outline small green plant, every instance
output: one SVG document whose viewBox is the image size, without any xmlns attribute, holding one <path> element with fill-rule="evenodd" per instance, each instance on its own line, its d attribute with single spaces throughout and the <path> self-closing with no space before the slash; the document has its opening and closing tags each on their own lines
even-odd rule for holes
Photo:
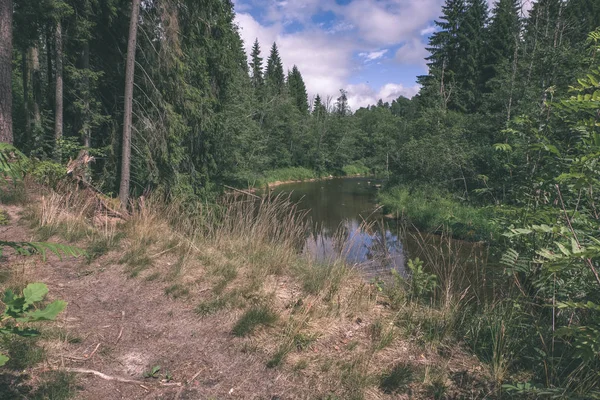
<svg viewBox="0 0 600 400">
<path fill-rule="evenodd" d="M 44 300 L 48 292 L 47 286 L 42 283 L 30 283 L 23 291 L 22 296 L 18 296 L 12 290 L 6 290 L 3 300 L 5 306 L 5 310 L 0 320 L 0 334 L 5 337 L 12 336 L 34 337 L 40 335 L 38 330 L 22 326 L 33 322 L 50 321 L 55 319 L 57 315 L 65 309 L 67 303 L 62 300 L 57 300 L 42 308 L 37 307 L 38 303 Z M 4 365 L 10 358 L 0 352 L 0 366 Z"/>
<path fill-rule="evenodd" d="M 7 225 L 8 225 L 10 218 L 9 220 L 9 216 L 7 212 L 1 209 L 0 210 L 0 226 Z"/>
<path fill-rule="evenodd" d="M 143 377 L 148 378 L 157 378 L 159 377 L 159 373 L 161 370 L 161 366 L 159 365 L 155 365 L 149 370 L 145 372 L 144 371 Z"/>
<path fill-rule="evenodd" d="M 277 321 L 278 315 L 266 306 L 255 306 L 244 313 L 234 326 L 232 330 L 233 335 L 240 337 L 250 335 L 258 326 L 265 325 L 269 325 Z"/>
<path fill-rule="evenodd" d="M 413 260 L 409 260 L 407 264 L 408 267 L 411 272 L 411 276 L 410 285 L 414 296 L 418 298 L 429 295 L 437 286 L 437 278 L 435 274 L 430 274 L 423 269 L 423 261 L 417 257 Z"/>
</svg>

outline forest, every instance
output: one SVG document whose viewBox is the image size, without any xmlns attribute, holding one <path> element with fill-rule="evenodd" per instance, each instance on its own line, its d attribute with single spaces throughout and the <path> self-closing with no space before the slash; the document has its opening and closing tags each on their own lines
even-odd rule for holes
<svg viewBox="0 0 600 400">
<path fill-rule="evenodd" d="M 442 300 L 442 275 L 437 274 L 438 285 L 428 286 L 427 274 L 417 268 L 402 307 L 395 305 L 397 287 L 379 289 L 389 295 L 397 327 L 401 312 L 431 307 L 439 318 L 419 321 L 419 330 L 445 332 L 438 345 L 458 340 L 468 353 L 489 367 L 488 382 L 472 397 L 433 390 L 459 384 L 434 383 L 419 398 L 523 398 L 600 399 L 600 76 L 600 2 L 596 0 L 538 0 L 524 13 L 520 0 L 496 0 L 490 10 L 487 0 L 445 0 L 428 45 L 427 74 L 417 78 L 421 90 L 412 98 L 401 97 L 354 110 L 349 107 L 347 92 L 341 87 L 338 97 L 309 96 L 299 67 L 285 71 L 277 43 L 254 43 L 251 54 L 245 53 L 231 0 L 0 0 L 0 152 L 6 160 L 22 157 L 28 160 L 26 175 L 44 187 L 60 190 L 66 165 L 87 156 L 80 179 L 123 213 L 136 215 L 136 199 L 155 196 L 165 207 L 176 204 L 181 215 L 193 216 L 219 202 L 225 192 L 263 187 L 273 182 L 361 175 L 385 180 L 379 200 L 386 213 L 419 230 L 486 244 L 495 261 L 489 277 L 495 295 L 469 302 Z M 212 223 L 222 229 L 234 215 L 220 209 L 197 228 L 212 232 Z M 346 386 L 332 398 L 364 398 L 360 388 Z M 293 239 L 275 230 L 265 235 L 266 246 L 273 246 L 272 234 L 287 244 Z M 395 366 L 385 379 L 403 380 Z M 11 161 L 0 165 L 8 179 Z M 262 47 L 271 49 L 267 59 L 260 58 Z M 9 202 L 8 195 L 0 198 L 0 205 Z"/>
</svg>

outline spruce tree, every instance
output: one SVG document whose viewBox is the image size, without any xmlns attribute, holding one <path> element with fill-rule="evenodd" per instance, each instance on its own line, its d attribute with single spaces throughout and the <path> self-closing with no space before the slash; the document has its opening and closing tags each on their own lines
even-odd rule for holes
<svg viewBox="0 0 600 400">
<path fill-rule="evenodd" d="M 285 80 L 283 68 L 282 63 L 276 43 L 273 43 L 271 50 L 270 55 L 267 61 L 267 66 L 265 74 L 265 82 L 268 90 L 270 94 L 282 94 L 285 86 Z"/>
<path fill-rule="evenodd" d="M 263 69 L 262 62 L 263 60 L 260 56 L 260 46 L 257 38 L 253 46 L 251 54 L 251 60 L 250 64 L 251 74 L 251 78 L 252 84 L 255 89 L 262 87 L 263 83 Z"/>
<path fill-rule="evenodd" d="M 289 93 L 298 109 L 303 115 L 307 115 L 309 110 L 308 104 L 308 100 L 305 83 L 304 82 L 301 74 L 296 65 L 294 65 L 292 71 L 288 71 L 288 81 L 287 79 Z"/>
<path fill-rule="evenodd" d="M 518 45 L 521 28 L 519 13 L 519 0 L 499 0 L 495 5 L 490 25 L 488 31 L 485 55 L 485 65 L 483 71 L 483 77 L 486 82 L 498 76 L 500 67 L 506 63 L 512 63 L 516 55 L 515 53 Z"/>
<path fill-rule="evenodd" d="M 467 0 L 466 9 L 462 23 L 459 27 L 458 44 L 460 57 L 458 62 L 459 66 L 456 75 L 460 90 L 458 94 L 459 100 L 459 105 L 471 111 L 475 111 L 478 105 L 480 95 L 483 90 L 482 77 L 481 73 L 484 61 L 484 52 L 487 18 L 488 20 L 488 8 L 486 0 Z"/>
<path fill-rule="evenodd" d="M 456 91 L 455 75 L 460 70 L 461 64 L 460 42 L 461 26 L 464 18 L 465 8 L 465 4 L 464 0 L 446 0 L 445 4 L 442 8 L 442 15 L 439 20 L 434 23 L 441 29 L 432 35 L 427 49 L 431 55 L 427 57 L 429 70 L 428 75 L 419 77 L 418 81 L 424 88 L 423 93 L 439 96 L 442 106 L 445 107 L 450 104 L 455 105 Z"/>
</svg>

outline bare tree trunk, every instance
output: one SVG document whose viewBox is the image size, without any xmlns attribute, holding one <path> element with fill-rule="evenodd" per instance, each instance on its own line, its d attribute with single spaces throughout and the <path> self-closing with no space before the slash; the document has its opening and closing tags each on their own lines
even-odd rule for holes
<svg viewBox="0 0 600 400">
<path fill-rule="evenodd" d="M 40 109 L 41 95 L 41 77 L 39 57 L 39 50 L 36 43 L 30 50 L 32 90 L 32 109 L 34 130 L 37 131 L 41 129 L 41 113 Z"/>
<path fill-rule="evenodd" d="M 22 75 L 23 97 L 23 103 L 25 118 L 25 142 L 30 144 L 31 132 L 31 126 L 30 103 L 29 87 L 30 71 L 30 63 L 28 59 L 28 51 L 24 49 L 22 52 Z"/>
<path fill-rule="evenodd" d="M 132 6 L 130 24 L 128 47 L 126 68 L 125 81 L 124 114 L 123 130 L 122 149 L 121 178 L 119 196 L 122 210 L 127 209 L 129 199 L 130 181 L 131 146 L 132 118 L 132 108 L 136 45 L 138 17 L 139 17 L 140 0 L 132 0 Z"/>
<path fill-rule="evenodd" d="M 0 0 L 0 142 L 9 143 L 13 144 L 12 109 L 12 23 L 13 5 L 12 0 Z"/>
<path fill-rule="evenodd" d="M 55 64 L 56 68 L 55 91 L 55 143 L 56 157 L 60 157 L 58 145 L 59 140 L 62 138 L 63 132 L 63 51 L 62 24 L 60 20 L 56 24 L 55 39 L 55 47 L 56 57 Z"/>
<path fill-rule="evenodd" d="M 90 105 L 90 97 L 91 95 L 90 90 L 89 77 L 87 74 L 89 73 L 90 55 L 90 48 L 89 43 L 87 40 L 84 45 L 82 57 L 82 67 L 85 71 L 84 80 L 84 108 L 83 131 L 83 143 L 85 147 L 91 147 Z"/>
</svg>

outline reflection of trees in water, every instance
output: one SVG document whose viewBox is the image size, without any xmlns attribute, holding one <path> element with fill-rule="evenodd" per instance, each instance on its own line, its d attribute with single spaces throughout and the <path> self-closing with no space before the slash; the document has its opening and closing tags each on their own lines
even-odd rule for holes
<svg viewBox="0 0 600 400">
<path fill-rule="evenodd" d="M 369 275 L 374 275 L 386 272 L 393 268 L 400 272 L 404 272 L 404 257 L 402 244 L 398 236 L 389 231 L 384 222 L 374 223 L 360 223 L 356 220 L 344 220 L 335 233 L 325 228 L 314 229 L 306 239 L 305 251 L 319 261 L 326 262 L 341 256 L 348 262 L 359 266 Z"/>
</svg>

